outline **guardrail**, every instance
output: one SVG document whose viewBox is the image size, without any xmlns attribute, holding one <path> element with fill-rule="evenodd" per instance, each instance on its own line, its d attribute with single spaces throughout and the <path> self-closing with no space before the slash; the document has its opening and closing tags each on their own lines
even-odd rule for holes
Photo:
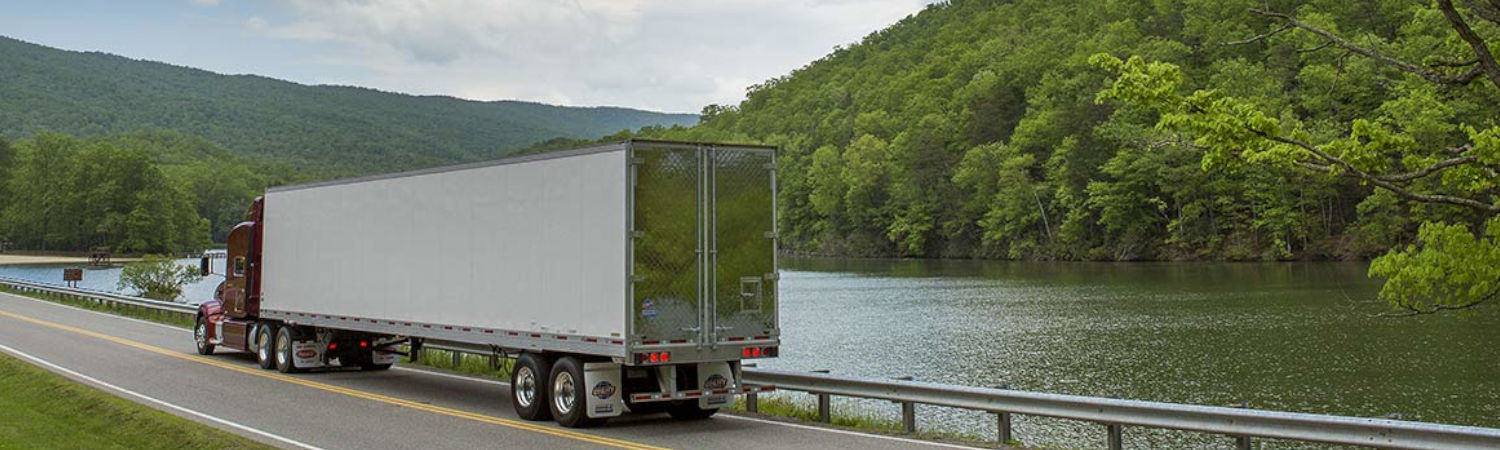
<svg viewBox="0 0 1500 450">
<path fill-rule="evenodd" d="M 81 301 L 90 301 L 106 306 L 127 309 L 134 309 L 141 312 L 152 311 L 159 315 L 176 314 L 185 315 L 190 319 L 196 316 L 197 310 L 195 305 L 162 301 L 123 295 L 117 293 L 70 287 L 4 277 L 0 277 L 0 285 L 6 286 L 19 291 L 39 293 L 47 293 Z"/>
<path fill-rule="evenodd" d="M 997 442 L 1004 443 L 1012 440 L 1012 416 L 1018 414 L 1094 422 L 1104 426 L 1108 448 L 1122 449 L 1124 429 L 1128 426 L 1191 431 L 1235 437 L 1238 448 L 1251 449 L 1253 437 L 1390 448 L 1435 449 L 1500 449 L 1500 429 L 1407 421 L 1143 401 L 925 383 L 907 379 L 885 380 L 841 377 L 819 372 L 808 373 L 746 368 L 742 371 L 745 383 L 773 385 L 779 390 L 811 393 L 817 396 L 819 420 L 829 423 L 831 398 L 837 396 L 892 401 L 901 405 L 904 432 L 916 432 L 916 404 L 982 411 L 997 415 Z M 24 291 L 50 293 L 103 304 L 156 310 L 165 313 L 195 315 L 195 306 L 0 277 L 0 284 Z M 490 358 L 493 365 L 498 355 L 449 347 L 424 346 L 453 353 L 456 366 L 465 352 Z M 756 394 L 747 396 L 746 408 L 753 412 L 758 408 Z"/>
</svg>

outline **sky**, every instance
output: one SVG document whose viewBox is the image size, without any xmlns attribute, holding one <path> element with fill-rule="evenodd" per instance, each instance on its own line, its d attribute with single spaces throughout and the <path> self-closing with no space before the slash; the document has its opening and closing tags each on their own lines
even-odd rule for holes
<svg viewBox="0 0 1500 450">
<path fill-rule="evenodd" d="M 0 3 L 0 35 L 62 49 L 97 51 L 232 74 L 255 74 L 307 84 L 353 85 L 403 93 L 446 95 L 475 100 L 524 100 L 572 106 L 621 106 L 660 111 L 696 113 L 707 104 L 735 104 L 742 100 L 746 87 L 785 74 L 918 11 L 931 0 L 135 0 L 5 0 Z"/>
</svg>

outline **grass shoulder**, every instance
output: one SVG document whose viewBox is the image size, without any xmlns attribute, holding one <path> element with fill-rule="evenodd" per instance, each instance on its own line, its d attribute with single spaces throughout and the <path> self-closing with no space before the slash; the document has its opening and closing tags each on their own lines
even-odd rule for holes
<svg viewBox="0 0 1500 450">
<path fill-rule="evenodd" d="M 272 447 L 130 401 L 70 380 L 5 354 L 0 354 L 0 448 L 117 448 L 124 449 L 149 448 L 204 449 L 268 449 Z"/>
</svg>

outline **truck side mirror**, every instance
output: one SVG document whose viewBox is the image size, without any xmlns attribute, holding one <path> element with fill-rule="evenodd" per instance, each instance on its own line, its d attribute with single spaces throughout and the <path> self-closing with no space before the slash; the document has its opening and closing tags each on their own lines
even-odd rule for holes
<svg viewBox="0 0 1500 450">
<path fill-rule="evenodd" d="M 200 276 L 207 276 L 211 274 L 211 267 L 210 258 L 206 255 L 201 257 L 200 264 Z"/>
</svg>

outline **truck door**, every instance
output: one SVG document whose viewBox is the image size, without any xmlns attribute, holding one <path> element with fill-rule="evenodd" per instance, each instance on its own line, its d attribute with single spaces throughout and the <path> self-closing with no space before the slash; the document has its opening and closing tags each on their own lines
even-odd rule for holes
<svg viewBox="0 0 1500 450">
<path fill-rule="evenodd" d="M 696 145 L 653 143 L 632 144 L 630 167 L 633 186 L 631 197 L 631 286 L 632 294 L 631 329 L 633 337 L 646 344 L 701 343 L 702 321 L 704 235 L 702 209 L 704 190 L 701 177 L 705 162 L 700 148 Z"/>
<path fill-rule="evenodd" d="M 218 295 L 225 312 L 229 317 L 242 318 L 247 315 L 246 306 L 246 282 L 249 264 L 248 255 L 253 224 L 247 222 L 236 225 L 231 231 L 227 239 L 227 256 L 225 271 L 225 280 L 219 288 Z"/>
<path fill-rule="evenodd" d="M 776 297 L 775 243 L 774 151 L 762 148 L 713 147 L 707 151 L 711 162 L 709 176 L 711 184 L 710 221 L 710 278 L 711 295 L 707 342 L 717 343 L 729 340 L 752 339 L 776 334 Z"/>
</svg>

